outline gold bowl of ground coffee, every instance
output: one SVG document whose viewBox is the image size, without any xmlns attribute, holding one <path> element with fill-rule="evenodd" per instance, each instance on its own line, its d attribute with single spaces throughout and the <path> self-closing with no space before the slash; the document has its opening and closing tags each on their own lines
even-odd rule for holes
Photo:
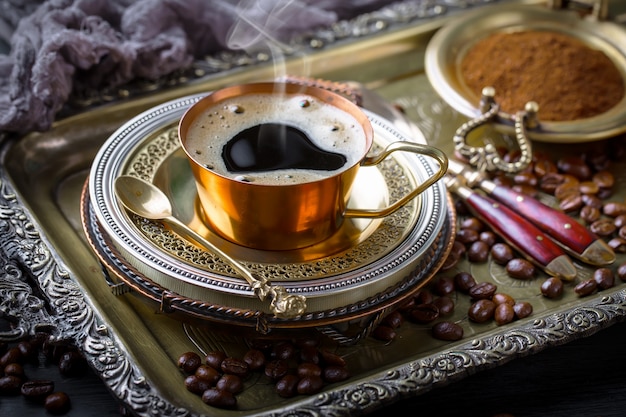
<svg viewBox="0 0 626 417">
<path fill-rule="evenodd" d="M 454 109 L 471 118 L 480 116 L 485 110 L 481 103 L 481 93 L 486 86 L 495 89 L 494 101 L 499 107 L 498 115 L 493 121 L 500 131 L 513 132 L 515 114 L 524 110 L 526 103 L 533 102 L 538 105 L 538 112 L 527 126 L 527 134 L 531 139 L 548 142 L 579 142 L 603 139 L 626 131 L 626 28 L 616 23 L 572 11 L 537 5 L 516 5 L 485 6 L 451 21 L 438 31 L 428 44 L 425 60 L 426 73 L 434 89 Z"/>
</svg>

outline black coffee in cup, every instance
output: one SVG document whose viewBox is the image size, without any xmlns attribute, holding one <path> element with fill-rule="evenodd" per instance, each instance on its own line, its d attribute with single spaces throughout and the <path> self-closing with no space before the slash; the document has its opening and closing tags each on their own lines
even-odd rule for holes
<svg viewBox="0 0 626 417">
<path fill-rule="evenodd" d="M 324 150 L 319 147 L 302 131 L 296 127 L 278 123 L 265 123 L 248 128 L 238 133 L 224 145 L 222 154 L 227 170 L 234 173 L 241 172 L 264 172 L 278 170 L 301 169 L 308 169 L 328 171 L 338 170 L 346 164 L 347 158 L 342 154 Z"/>
<path fill-rule="evenodd" d="M 359 162 L 367 147 L 362 127 L 352 115 L 332 105 L 305 94 L 265 94 L 259 93 L 230 98 L 198 116 L 190 126 L 187 134 L 186 147 L 190 155 L 200 164 L 221 175 L 262 184 L 289 184 L 313 181 L 339 173 Z"/>
</svg>

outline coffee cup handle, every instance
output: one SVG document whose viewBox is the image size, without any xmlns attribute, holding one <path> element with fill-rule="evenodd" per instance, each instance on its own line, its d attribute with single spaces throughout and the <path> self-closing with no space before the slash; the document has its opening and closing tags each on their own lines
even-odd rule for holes
<svg viewBox="0 0 626 417">
<path fill-rule="evenodd" d="M 362 160 L 361 167 L 372 166 L 376 165 L 382 161 L 390 154 L 398 151 L 409 152 L 434 158 L 439 163 L 439 169 L 425 181 L 411 191 L 395 202 L 387 207 L 376 209 L 352 209 L 348 208 L 344 214 L 344 217 L 366 218 L 376 218 L 385 217 L 391 214 L 400 208 L 427 189 L 444 176 L 447 171 L 448 165 L 448 159 L 444 152 L 434 147 L 413 142 L 401 141 L 397 141 L 389 144 L 383 151 L 376 155 L 368 156 Z"/>
</svg>

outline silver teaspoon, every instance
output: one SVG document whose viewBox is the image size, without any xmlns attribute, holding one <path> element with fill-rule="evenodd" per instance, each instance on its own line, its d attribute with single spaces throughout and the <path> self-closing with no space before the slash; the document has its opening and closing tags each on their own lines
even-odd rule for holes
<svg viewBox="0 0 626 417">
<path fill-rule="evenodd" d="M 306 308 L 306 297 L 299 295 L 290 294 L 281 286 L 272 286 L 266 279 L 255 277 L 247 268 L 173 215 L 171 202 L 165 193 L 152 183 L 133 176 L 124 175 L 117 178 L 114 183 L 114 187 L 117 198 L 127 209 L 136 214 L 147 219 L 160 221 L 168 224 L 178 235 L 184 235 L 187 239 L 199 244 L 209 251 L 217 255 L 230 264 L 249 284 L 259 299 L 263 301 L 269 296 L 271 300 L 270 309 L 276 318 L 294 318 L 303 314 Z"/>
</svg>

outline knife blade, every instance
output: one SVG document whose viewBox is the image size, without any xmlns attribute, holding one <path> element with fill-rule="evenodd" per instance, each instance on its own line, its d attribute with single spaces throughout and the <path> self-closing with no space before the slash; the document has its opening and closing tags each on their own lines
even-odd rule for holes
<svg viewBox="0 0 626 417">
<path fill-rule="evenodd" d="M 475 191 L 463 184 L 459 177 L 448 175 L 446 181 L 447 187 L 465 202 L 471 212 L 489 226 L 508 243 L 518 251 L 526 256 L 528 260 L 542 269 L 549 275 L 556 276 L 566 281 L 572 281 L 576 276 L 577 270 L 561 246 L 556 243 L 546 235 L 535 225 L 505 205 L 500 203 L 479 191 Z"/>
<path fill-rule="evenodd" d="M 614 252 L 605 242 L 564 212 L 555 209 L 528 195 L 516 191 L 508 187 L 497 184 L 487 179 L 479 172 L 471 170 L 463 164 L 454 160 L 449 160 L 448 171 L 464 177 L 470 187 L 477 187 L 498 201 L 507 206 L 534 224 L 562 246 L 567 253 L 589 264 L 597 266 L 604 266 L 613 263 L 616 257 Z"/>
</svg>

